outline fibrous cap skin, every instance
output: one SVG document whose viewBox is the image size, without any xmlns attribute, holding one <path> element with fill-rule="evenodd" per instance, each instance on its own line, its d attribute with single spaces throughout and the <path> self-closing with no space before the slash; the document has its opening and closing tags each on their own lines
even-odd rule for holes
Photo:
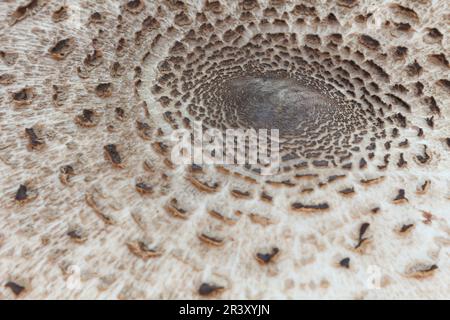
<svg viewBox="0 0 450 320">
<path fill-rule="evenodd" d="M 325 298 L 368 299 L 397 298 L 448 298 L 450 277 L 449 176 L 450 146 L 448 1 L 285 1 L 263 0 L 221 1 L 80 0 L 72 1 L 25 0 L 0 2 L 0 289 L 0 299 L 30 298 L 149 299 L 211 298 L 234 299 Z M 171 158 L 173 143 L 168 137 L 177 129 L 193 127 L 200 120 L 206 129 L 280 129 L 281 169 L 276 175 L 262 176 L 263 164 L 242 165 L 177 165 Z"/>
</svg>

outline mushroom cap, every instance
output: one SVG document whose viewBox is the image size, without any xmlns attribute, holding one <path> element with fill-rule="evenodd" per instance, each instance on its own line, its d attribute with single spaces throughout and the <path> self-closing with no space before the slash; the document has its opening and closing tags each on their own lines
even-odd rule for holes
<svg viewBox="0 0 450 320">
<path fill-rule="evenodd" d="M 389 1 L 381 3 L 370 1 L 305 2 L 264 0 L 116 1 L 70 1 L 63 4 L 45 0 L 0 2 L 0 128 L 0 193 L 0 271 L 0 299 L 85 299 L 303 299 L 307 298 L 352 299 L 410 299 L 445 298 L 450 295 L 449 225 L 450 177 L 449 40 L 446 23 L 450 15 L 447 1 Z M 182 129 L 191 133 L 200 128 L 223 134 L 228 130 L 279 130 L 279 157 L 275 170 L 267 175 L 265 163 L 178 163 L 173 136 Z"/>
</svg>

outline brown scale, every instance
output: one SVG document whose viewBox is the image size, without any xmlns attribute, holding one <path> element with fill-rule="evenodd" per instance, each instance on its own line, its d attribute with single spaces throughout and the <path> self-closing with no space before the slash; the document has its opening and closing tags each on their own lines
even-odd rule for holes
<svg viewBox="0 0 450 320">
<path fill-rule="evenodd" d="M 424 85 L 420 82 L 416 82 L 414 85 L 415 93 L 416 96 L 422 96 L 423 94 Z"/>
<path fill-rule="evenodd" d="M 84 109 L 81 114 L 75 117 L 75 123 L 82 127 L 89 128 L 95 127 L 97 124 L 98 119 L 97 121 L 98 116 L 93 110 L 89 109 Z"/>
<path fill-rule="evenodd" d="M 179 205 L 177 199 L 174 198 L 169 201 L 169 203 L 165 206 L 165 210 L 173 216 L 177 218 L 183 219 L 187 219 L 188 217 L 188 212 L 184 209 L 179 207 Z"/>
<path fill-rule="evenodd" d="M 18 297 L 22 295 L 26 290 L 26 288 L 25 286 L 13 281 L 8 281 L 4 286 L 5 288 L 9 288 L 13 293 L 16 297 Z"/>
<path fill-rule="evenodd" d="M 367 60 L 365 63 L 368 67 L 384 81 L 390 82 L 389 81 L 389 75 L 385 72 L 383 68 L 377 64 L 372 60 Z"/>
<path fill-rule="evenodd" d="M 383 181 L 385 178 L 384 176 L 380 176 L 380 177 L 369 179 L 364 179 L 360 180 L 360 183 L 367 186 L 374 185 L 379 183 Z"/>
<path fill-rule="evenodd" d="M 278 188 L 281 187 L 287 187 L 292 188 L 296 186 L 296 184 L 291 182 L 290 180 L 279 181 L 271 180 L 265 180 L 266 184 L 272 187 Z M 257 169 L 255 169 L 254 172 L 260 172 L 259 168 Z"/>
<path fill-rule="evenodd" d="M 199 240 L 208 245 L 215 247 L 220 247 L 224 245 L 225 241 L 225 239 L 221 237 L 216 236 L 205 233 L 200 233 L 198 236 Z"/>
<path fill-rule="evenodd" d="M 151 126 L 147 123 L 146 122 L 136 121 L 136 127 L 138 131 L 138 134 L 142 139 L 147 140 L 151 140 L 152 138 L 152 130 Z M 119 113 L 118 116 L 120 116 L 121 112 L 119 109 Z"/>
<path fill-rule="evenodd" d="M 153 186 L 147 183 L 143 182 L 137 182 L 135 186 L 137 192 L 138 192 L 143 195 L 147 195 L 152 194 L 154 193 L 154 189 Z"/>
<path fill-rule="evenodd" d="M 79 227 L 71 227 L 66 234 L 72 241 L 76 243 L 81 244 L 87 241 L 87 236 L 85 232 Z"/>
<path fill-rule="evenodd" d="M 372 50 L 376 50 L 379 49 L 380 45 L 380 42 L 377 40 L 369 36 L 369 35 L 364 34 L 359 37 L 359 43 Z"/>
<path fill-rule="evenodd" d="M 450 93 L 450 81 L 446 79 L 441 79 L 437 81 L 436 84 L 440 87 L 447 91 L 447 93 Z"/>
<path fill-rule="evenodd" d="M 123 168 L 124 165 L 123 162 L 122 158 L 117 149 L 117 146 L 114 144 L 110 144 L 105 146 L 104 145 L 105 156 L 113 165 L 114 166 L 119 168 Z"/>
<path fill-rule="evenodd" d="M 69 87 L 65 86 L 55 85 L 52 86 L 53 92 L 52 99 L 54 104 L 56 107 L 60 107 L 64 105 L 64 104 L 67 99 L 68 95 Z"/>
<path fill-rule="evenodd" d="M 391 90 L 404 94 L 406 94 L 408 91 L 408 89 L 402 85 L 400 84 L 395 84 L 395 85 L 391 87 Z"/>
<path fill-rule="evenodd" d="M 431 44 L 435 43 L 439 43 L 441 42 L 443 38 L 443 34 L 436 28 L 428 28 L 428 31 L 424 39 L 425 42 Z"/>
<path fill-rule="evenodd" d="M 418 128 L 418 132 L 417 136 L 420 137 L 424 137 L 424 132 L 422 128 Z"/>
<path fill-rule="evenodd" d="M 406 70 L 407 74 L 411 77 L 418 76 L 421 74 L 423 69 L 420 64 L 418 64 L 416 60 L 414 62 L 406 66 Z"/>
<path fill-rule="evenodd" d="M 294 16 L 300 16 L 298 15 L 307 16 L 314 16 L 316 15 L 316 11 L 315 7 L 310 7 L 303 4 L 298 4 L 300 5 L 296 5 L 291 12 Z"/>
<path fill-rule="evenodd" d="M 89 207 L 93 209 L 94 213 L 106 224 L 108 225 L 112 225 L 116 223 L 114 219 L 110 216 L 106 214 L 102 211 L 102 209 L 96 200 L 93 193 L 86 193 L 85 195 L 85 199 L 86 203 Z"/>
<path fill-rule="evenodd" d="M 110 72 L 112 77 L 117 78 L 117 77 L 121 77 L 126 71 L 125 67 L 118 62 L 116 60 L 111 66 L 111 72 Z"/>
<path fill-rule="evenodd" d="M 206 182 L 204 182 L 197 178 L 193 176 L 188 176 L 187 179 L 192 185 L 200 191 L 208 193 L 214 193 L 219 191 L 219 187 L 220 187 L 219 183 L 216 183 L 210 184 Z"/>
<path fill-rule="evenodd" d="M 262 192 L 260 198 L 263 201 L 267 203 L 272 203 L 273 201 L 273 196 L 270 195 L 265 192 Z"/>
<path fill-rule="evenodd" d="M 51 49 L 50 47 L 49 51 L 53 59 L 58 60 L 62 60 L 68 56 L 74 49 L 75 40 L 72 38 L 68 38 L 58 41 Z"/>
<path fill-rule="evenodd" d="M 125 54 L 125 50 L 127 45 L 127 40 L 123 38 L 120 38 L 117 43 L 116 48 L 116 55 L 119 57 L 123 56 Z"/>
<path fill-rule="evenodd" d="M 367 13 L 369 14 L 360 14 L 355 17 L 355 21 L 362 24 L 366 23 L 368 19 L 372 16 L 372 13 Z"/>
<path fill-rule="evenodd" d="M 94 49 L 94 50 L 91 54 L 87 54 L 83 61 L 83 65 L 88 69 L 86 70 L 91 70 L 98 66 L 102 64 L 103 60 L 103 51 L 99 49 Z"/>
<path fill-rule="evenodd" d="M 237 220 L 230 217 L 228 217 L 219 212 L 215 210 L 208 210 L 208 214 L 212 217 L 229 225 L 234 225 L 236 224 Z"/>
<path fill-rule="evenodd" d="M 220 2 L 221 1 L 211 1 L 207 0 L 204 5 L 204 11 L 210 11 L 215 14 L 219 14 L 223 12 L 223 8 Z"/>
<path fill-rule="evenodd" d="M 253 196 L 252 195 L 249 191 L 243 191 L 235 189 L 234 189 L 232 190 L 231 191 L 231 195 L 236 198 L 239 199 L 249 199 Z"/>
<path fill-rule="evenodd" d="M 179 13 L 174 17 L 174 22 L 177 26 L 182 27 L 189 25 L 192 23 L 191 19 L 183 12 Z"/>
<path fill-rule="evenodd" d="M 254 256 L 261 265 L 265 265 L 271 263 L 273 263 L 279 254 L 280 252 L 279 248 L 275 247 L 274 247 L 267 253 L 263 253 L 259 252 Z"/>
<path fill-rule="evenodd" d="M 378 207 L 374 207 L 376 208 L 373 208 L 369 211 L 373 214 L 378 214 L 379 213 L 381 209 Z"/>
<path fill-rule="evenodd" d="M 108 98 L 112 96 L 113 92 L 113 85 L 110 83 L 101 83 L 100 85 L 99 83 L 95 89 L 95 91 L 96 95 L 101 98 Z"/>
<path fill-rule="evenodd" d="M 324 167 L 328 167 L 329 166 L 329 162 L 325 160 L 315 160 L 312 162 L 313 166 L 320 168 Z"/>
<path fill-rule="evenodd" d="M 400 153 L 399 159 L 397 163 L 397 166 L 400 168 L 404 168 L 406 167 L 408 163 L 404 158 L 404 154 L 402 153 Z"/>
<path fill-rule="evenodd" d="M 172 101 L 169 97 L 165 96 L 161 96 L 163 97 L 160 97 L 158 101 L 161 105 L 162 107 L 167 108 L 170 104 Z"/>
<path fill-rule="evenodd" d="M 0 74 L 0 85 L 5 85 L 5 86 L 13 84 L 16 80 L 16 76 L 12 74 L 4 73 L 5 74 Z"/>
<path fill-rule="evenodd" d="M 19 56 L 18 53 L 12 52 L 10 52 L 0 51 L 0 58 L 7 66 L 11 66 L 15 65 L 17 61 Z"/>
<path fill-rule="evenodd" d="M 69 7 L 67 6 L 62 6 L 52 13 L 52 20 L 54 23 L 58 23 L 68 19 L 69 17 Z"/>
<path fill-rule="evenodd" d="M 34 200 L 38 197 L 38 193 L 36 189 L 34 189 L 29 183 L 25 183 L 20 185 L 15 194 L 14 201 L 20 205 L 22 205 L 28 203 Z"/>
<path fill-rule="evenodd" d="M 20 185 L 17 191 L 15 196 L 15 200 L 18 202 L 25 202 L 28 198 L 27 191 L 28 189 L 26 185 Z"/>
<path fill-rule="evenodd" d="M 29 1 L 25 4 L 20 6 L 13 12 L 10 15 L 11 18 L 9 24 L 11 26 L 24 19 L 35 12 L 41 7 L 45 6 L 47 3 L 44 1 L 36 0 L 33 0 Z"/>
<path fill-rule="evenodd" d="M 277 12 L 276 8 L 272 7 L 271 8 L 267 8 L 263 10 L 263 14 L 264 16 L 269 18 L 270 17 L 276 17 L 278 16 L 278 12 Z"/>
<path fill-rule="evenodd" d="M 34 89 L 29 87 L 27 87 L 17 92 L 11 94 L 12 100 L 15 105 L 15 106 L 20 107 L 25 106 L 31 104 L 36 94 Z"/>
<path fill-rule="evenodd" d="M 411 111 L 411 108 L 409 104 L 404 101 L 400 98 L 396 96 L 395 95 L 390 93 L 386 93 L 385 95 L 389 97 L 397 104 L 408 111 Z"/>
<path fill-rule="evenodd" d="M 210 297 L 214 297 L 218 295 L 224 291 L 225 289 L 225 287 L 209 283 L 202 283 L 198 289 L 198 294 L 201 296 Z"/>
<path fill-rule="evenodd" d="M 292 204 L 291 205 L 291 209 L 295 211 L 310 213 L 327 211 L 330 207 L 328 203 L 320 203 L 316 205 L 306 205 L 300 202 L 296 202 Z"/>
<path fill-rule="evenodd" d="M 297 185 L 289 180 L 284 180 L 280 182 L 282 183 L 281 184 L 286 187 L 292 188 L 296 186 Z"/>
<path fill-rule="evenodd" d="M 317 174 L 296 174 L 295 177 L 297 179 L 305 179 L 309 180 L 314 179 L 319 177 L 319 175 Z"/>
<path fill-rule="evenodd" d="M 248 216 L 251 222 L 258 224 L 262 226 L 266 226 L 276 223 L 269 217 L 268 217 L 255 213 L 249 213 L 249 215 Z"/>
<path fill-rule="evenodd" d="M 396 113 L 393 117 L 396 121 L 402 128 L 406 128 L 406 122 L 407 120 L 405 116 L 401 113 Z M 392 132 L 392 137 L 394 138 L 398 137 L 398 129 L 396 128 L 394 128 Z"/>
<path fill-rule="evenodd" d="M 28 147 L 31 150 L 40 150 L 44 148 L 45 146 L 45 142 L 42 137 L 38 137 L 34 128 L 26 128 L 25 131 L 25 133 L 29 140 Z"/>
<path fill-rule="evenodd" d="M 339 191 L 340 194 L 346 197 L 350 197 L 354 195 L 356 193 L 354 188 L 352 187 L 350 188 L 346 188 Z"/>
<path fill-rule="evenodd" d="M 398 193 L 394 199 L 393 198 L 393 203 L 397 204 L 401 204 L 407 202 L 408 202 L 408 200 L 405 195 L 405 191 L 404 189 L 400 189 L 399 188 Z"/>
<path fill-rule="evenodd" d="M 157 152 L 159 154 L 164 156 L 168 156 L 167 155 L 169 151 L 169 146 L 168 146 L 162 142 L 156 142 L 152 144 L 152 146 L 153 150 Z"/>
<path fill-rule="evenodd" d="M 138 257 L 143 259 L 146 260 L 150 258 L 154 258 L 159 257 L 163 254 L 162 253 L 161 251 L 157 249 L 151 248 L 145 242 L 141 241 L 132 241 L 134 242 L 129 242 L 128 241 L 127 246 L 131 253 L 132 253 Z"/>
<path fill-rule="evenodd" d="M 417 264 L 413 266 L 412 266 L 406 270 L 405 275 L 406 273 L 406 276 L 418 279 L 426 278 L 431 276 L 435 273 L 438 268 L 439 267 L 435 264 L 430 264 L 432 265 L 426 264 Z"/>
<path fill-rule="evenodd" d="M 417 13 L 414 10 L 404 6 L 397 4 L 392 4 L 391 3 L 390 8 L 394 13 L 395 14 L 403 18 L 405 18 L 409 20 L 410 21 L 417 22 L 419 21 L 419 17 Z"/>
<path fill-rule="evenodd" d="M 439 115 L 441 114 L 441 111 L 434 97 L 430 96 L 431 97 L 426 97 L 424 98 L 424 102 L 429 106 L 430 110 L 431 113 Z"/>
<path fill-rule="evenodd" d="M 321 39 L 318 35 L 314 34 L 309 34 L 305 35 L 304 39 L 307 44 L 312 45 L 319 46 L 321 43 Z"/>
<path fill-rule="evenodd" d="M 342 65 L 347 67 L 350 68 L 350 73 L 355 74 L 353 73 L 358 73 L 364 77 L 362 78 L 369 78 L 370 76 L 370 74 L 357 64 L 355 61 L 351 60 L 344 59 L 343 61 L 342 59 Z"/>
<path fill-rule="evenodd" d="M 93 12 L 89 18 L 89 20 L 88 24 L 101 24 L 105 22 L 105 17 L 99 12 Z"/>
<path fill-rule="evenodd" d="M 367 161 L 363 158 L 361 158 L 359 162 L 359 169 L 363 169 L 367 168 Z"/>
<path fill-rule="evenodd" d="M 414 226 L 414 224 L 404 224 L 398 231 L 399 233 L 403 235 L 409 233 L 410 233 Z"/>
<path fill-rule="evenodd" d="M 416 192 L 417 194 L 422 195 L 426 193 L 429 189 L 431 185 L 431 181 L 430 180 L 426 180 L 424 183 L 417 187 Z"/>
<path fill-rule="evenodd" d="M 408 53 L 408 48 L 403 46 L 396 46 L 398 47 L 394 47 L 392 51 L 393 58 L 396 60 L 401 60 L 405 59 Z"/>
<path fill-rule="evenodd" d="M 449 62 L 443 53 L 438 53 L 440 54 L 430 54 L 428 57 L 428 61 L 429 61 L 434 64 L 445 68 L 446 69 L 450 68 Z"/>
<path fill-rule="evenodd" d="M 389 165 L 389 160 L 391 156 L 389 153 L 385 155 L 384 155 L 383 159 L 383 163 L 385 164 L 378 166 L 377 165 L 378 170 L 386 170 Z"/>
<path fill-rule="evenodd" d="M 353 165 L 352 163 L 348 163 L 346 164 L 341 166 L 342 169 L 347 170 L 351 170 Z"/>
<path fill-rule="evenodd" d="M 369 223 L 363 223 L 360 227 L 358 241 L 354 248 L 356 250 L 358 250 L 362 248 L 367 242 L 368 238 L 364 237 L 370 225 Z"/>
<path fill-rule="evenodd" d="M 163 162 L 166 167 L 171 170 L 172 170 L 176 169 L 176 165 L 170 160 L 167 157 Z"/>
<path fill-rule="evenodd" d="M 350 258 L 346 257 L 339 261 L 339 266 L 344 268 L 349 269 L 350 267 Z"/>
<path fill-rule="evenodd" d="M 427 147 L 428 146 L 424 145 L 424 150 L 422 155 L 416 155 L 415 158 L 418 162 L 419 164 L 424 165 L 428 163 L 431 159 L 431 157 L 427 152 Z"/>
<path fill-rule="evenodd" d="M 347 155 L 340 157 L 339 158 L 339 162 L 342 163 L 348 160 L 352 157 L 352 153 L 348 153 Z M 342 151 L 346 153 L 348 152 Z"/>
<path fill-rule="evenodd" d="M 62 184 L 66 185 L 70 184 L 71 180 L 72 176 L 73 178 L 76 174 L 74 169 L 73 166 L 69 165 L 65 165 L 60 168 L 60 171 L 59 178 Z"/>
<path fill-rule="evenodd" d="M 132 1 L 128 1 L 124 6 L 125 10 L 133 14 L 138 14 L 144 10 L 145 6 L 145 2 L 142 0 L 130 0 Z"/>
<path fill-rule="evenodd" d="M 334 25 L 338 25 L 340 24 L 338 19 L 337 18 L 333 13 L 329 13 L 326 18 L 326 20 L 327 24 Z"/>
<path fill-rule="evenodd" d="M 310 194 L 314 192 L 314 188 L 302 188 L 300 191 L 301 194 Z"/>
</svg>

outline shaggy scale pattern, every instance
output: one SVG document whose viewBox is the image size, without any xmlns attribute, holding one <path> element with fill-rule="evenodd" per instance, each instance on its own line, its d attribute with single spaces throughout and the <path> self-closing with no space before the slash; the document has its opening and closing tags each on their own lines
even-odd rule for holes
<svg viewBox="0 0 450 320">
<path fill-rule="evenodd" d="M 47 0 L 7 1 L 0 2 L 0 191 L 0 299 L 27 298 L 107 298 L 111 299 L 178 298 L 448 298 L 450 293 L 450 235 L 449 214 L 450 194 L 449 3 L 444 0 L 389 1 L 353 0 L 321 1 L 257 0 L 223 1 L 208 0 L 56 1 Z M 193 121 L 202 121 L 206 128 L 280 128 L 281 170 L 274 176 L 260 176 L 263 164 L 242 166 L 226 165 L 173 165 L 170 156 L 173 142 L 168 138 L 175 129 L 192 127 Z"/>
</svg>

